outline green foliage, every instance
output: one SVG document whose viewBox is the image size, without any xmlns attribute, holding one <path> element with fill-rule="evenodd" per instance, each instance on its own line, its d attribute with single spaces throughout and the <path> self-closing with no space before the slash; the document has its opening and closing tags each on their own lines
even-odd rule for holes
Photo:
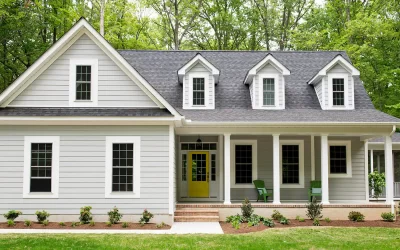
<svg viewBox="0 0 400 250">
<path fill-rule="evenodd" d="M 233 228 L 238 229 L 240 228 L 240 224 L 242 224 L 238 221 L 232 221 L 232 223 L 231 223 Z"/>
<path fill-rule="evenodd" d="M 384 221 L 393 222 L 394 222 L 395 218 L 395 215 L 393 213 L 389 212 L 385 213 L 382 213 L 381 216 Z"/>
<path fill-rule="evenodd" d="M 11 210 L 9 211 L 5 214 L 2 215 L 8 220 L 14 220 L 20 215 L 22 215 L 22 212 L 20 211 L 15 210 Z"/>
<path fill-rule="evenodd" d="M 295 220 L 299 220 L 301 218 L 298 214 L 295 219 Z"/>
<path fill-rule="evenodd" d="M 83 206 L 85 207 L 81 207 L 80 211 L 80 215 L 79 219 L 82 224 L 88 224 L 92 219 L 92 214 L 90 210 L 93 208 L 90 206 Z"/>
<path fill-rule="evenodd" d="M 89 223 L 90 226 L 93 227 L 95 226 L 95 221 L 91 220 Z"/>
<path fill-rule="evenodd" d="M 129 227 L 129 223 L 127 222 L 123 222 L 122 224 L 122 228 L 128 228 Z"/>
<path fill-rule="evenodd" d="M 248 225 L 249 226 L 258 226 L 261 220 L 261 217 L 255 214 L 253 214 L 247 219 Z"/>
<path fill-rule="evenodd" d="M 320 226 L 320 222 L 319 219 L 315 218 L 317 219 L 314 219 L 313 224 L 315 226 Z"/>
<path fill-rule="evenodd" d="M 305 222 L 305 219 L 303 218 L 299 218 L 299 220 L 297 221 L 301 222 Z"/>
<path fill-rule="evenodd" d="M 275 227 L 275 224 L 273 220 L 268 218 L 263 220 L 263 224 L 268 227 Z"/>
<path fill-rule="evenodd" d="M 245 199 L 242 204 L 241 207 L 241 209 L 242 215 L 245 220 L 247 220 L 252 216 L 254 209 L 252 207 L 251 203 L 248 198 L 245 198 Z"/>
<path fill-rule="evenodd" d="M 374 190 L 373 195 L 374 198 L 378 199 L 379 197 L 383 192 L 385 185 L 386 185 L 385 180 L 385 174 L 383 173 L 378 173 L 377 171 L 373 171 L 375 172 L 369 173 L 368 177 L 369 181 L 369 187 Z"/>
<path fill-rule="evenodd" d="M 237 229 L 239 228 L 241 223 L 245 221 L 245 220 L 242 215 L 237 214 L 237 215 L 228 216 L 226 219 L 227 224 L 228 223 L 231 223 L 234 228 Z"/>
<path fill-rule="evenodd" d="M 76 227 L 80 225 L 80 223 L 78 222 L 72 222 L 71 225 L 71 227 L 75 228 Z"/>
<path fill-rule="evenodd" d="M 113 223 L 109 221 L 107 221 L 106 224 L 107 227 L 111 227 Z"/>
<path fill-rule="evenodd" d="M 280 221 L 283 216 L 278 210 L 273 210 L 273 214 L 272 214 L 271 218 L 275 220 Z"/>
<path fill-rule="evenodd" d="M 119 222 L 123 216 L 119 211 L 117 207 L 115 207 L 110 211 L 108 212 L 109 220 L 112 224 L 115 224 Z"/>
<path fill-rule="evenodd" d="M 29 227 L 33 224 L 32 223 L 30 220 L 25 220 L 24 222 L 24 226 Z"/>
<path fill-rule="evenodd" d="M 308 217 L 312 220 L 322 218 L 322 208 L 323 210 L 322 204 L 319 203 L 318 204 L 315 196 L 313 196 L 312 202 L 311 202 L 306 205 L 307 209 L 306 213 L 307 217 Z"/>
<path fill-rule="evenodd" d="M 143 225 L 147 223 L 149 223 L 150 219 L 151 219 L 155 216 L 151 213 L 146 209 L 145 209 L 142 214 L 142 216 L 139 221 L 139 223 Z"/>
<path fill-rule="evenodd" d="M 15 224 L 14 220 L 10 219 L 6 221 L 8 222 L 7 223 L 8 227 L 14 227 L 15 225 Z"/>
<path fill-rule="evenodd" d="M 47 220 L 47 219 L 50 215 L 47 211 L 43 210 L 44 211 L 36 211 L 37 220 L 40 224 L 41 223 L 46 220 Z"/>
<path fill-rule="evenodd" d="M 49 222 L 48 220 L 44 220 L 44 222 L 43 220 L 41 224 L 44 226 L 48 226 Z"/>
<path fill-rule="evenodd" d="M 67 225 L 63 222 L 59 222 L 59 226 L 63 227 Z"/>
<path fill-rule="evenodd" d="M 167 226 L 168 225 L 163 222 L 161 222 L 161 223 L 156 225 L 156 228 L 162 228 Z"/>
<path fill-rule="evenodd" d="M 280 222 L 280 224 L 286 225 L 290 224 L 290 220 L 285 217 L 281 217 Z"/>
<path fill-rule="evenodd" d="M 352 221 L 359 222 L 364 221 L 365 216 L 361 213 L 357 211 L 351 211 L 348 216 L 349 220 Z"/>
<path fill-rule="evenodd" d="M 331 221 L 332 220 L 328 217 L 327 217 L 323 219 L 326 221 L 324 222 L 330 223 Z"/>
</svg>

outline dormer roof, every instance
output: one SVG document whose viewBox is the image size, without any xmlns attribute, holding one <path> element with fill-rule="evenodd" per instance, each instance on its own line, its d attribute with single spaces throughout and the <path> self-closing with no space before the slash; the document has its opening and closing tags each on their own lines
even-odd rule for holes
<svg viewBox="0 0 400 250">
<path fill-rule="evenodd" d="M 275 68 L 283 75 L 290 75 L 290 70 L 287 68 L 275 58 L 271 54 L 267 54 L 264 58 L 253 67 L 249 70 L 245 77 L 244 83 L 246 84 L 250 84 L 251 83 L 253 78 L 257 73 L 258 71 L 268 64 L 272 65 Z"/>
<path fill-rule="evenodd" d="M 181 84 L 186 73 L 190 71 L 190 69 L 199 63 L 200 63 L 211 72 L 214 78 L 216 84 L 217 82 L 218 84 L 220 71 L 212 64 L 207 60 L 199 53 L 197 53 L 194 57 L 178 70 L 178 75 L 179 81 Z"/>
</svg>

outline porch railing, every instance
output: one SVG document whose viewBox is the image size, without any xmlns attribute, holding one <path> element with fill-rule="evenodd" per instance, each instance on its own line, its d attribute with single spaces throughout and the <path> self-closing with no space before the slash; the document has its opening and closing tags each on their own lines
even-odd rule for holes
<svg viewBox="0 0 400 250">
<path fill-rule="evenodd" d="M 394 182 L 394 198 L 400 198 L 400 182 Z M 382 193 L 379 197 L 380 198 L 385 198 L 386 196 L 386 189 L 384 189 Z M 372 190 L 370 190 L 370 197 L 372 197 Z"/>
</svg>

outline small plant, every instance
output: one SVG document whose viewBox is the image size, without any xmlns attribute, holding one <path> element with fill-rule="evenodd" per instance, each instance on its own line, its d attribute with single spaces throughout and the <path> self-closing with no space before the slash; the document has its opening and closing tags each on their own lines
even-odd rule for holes
<svg viewBox="0 0 400 250">
<path fill-rule="evenodd" d="M 387 212 L 389 213 L 382 213 L 381 216 L 384 221 L 393 222 L 394 222 L 395 218 L 395 215 L 393 213 Z"/>
<path fill-rule="evenodd" d="M 14 227 L 15 225 L 15 224 L 14 220 L 10 219 L 6 221 L 8 222 L 7 223 L 8 227 Z"/>
<path fill-rule="evenodd" d="M 374 191 L 373 193 L 373 197 L 377 199 L 379 198 L 379 197 L 383 192 L 385 185 L 386 185 L 385 180 L 385 174 L 383 173 L 379 173 L 376 171 L 373 172 L 368 175 L 369 183 L 369 187 Z"/>
<path fill-rule="evenodd" d="M 48 226 L 49 222 L 48 220 L 44 220 L 43 222 L 42 220 L 42 225 L 44 226 Z"/>
<path fill-rule="evenodd" d="M 301 217 L 298 215 L 297 215 L 295 219 L 296 220 L 298 221 Z"/>
<path fill-rule="evenodd" d="M 320 226 L 320 222 L 319 219 L 315 218 L 317 219 L 314 219 L 313 224 L 313 226 Z"/>
<path fill-rule="evenodd" d="M 349 220 L 352 221 L 359 222 L 364 221 L 365 216 L 361 213 L 356 211 L 351 211 L 348 216 Z"/>
<path fill-rule="evenodd" d="M 245 198 L 245 199 L 242 204 L 241 209 L 242 214 L 243 218 L 247 220 L 252 216 L 254 209 L 252 207 L 251 203 L 248 198 Z"/>
<path fill-rule="evenodd" d="M 119 222 L 123 216 L 119 211 L 117 207 L 115 207 L 110 211 L 108 212 L 109 220 L 112 224 L 115 224 Z"/>
<path fill-rule="evenodd" d="M 128 222 L 123 222 L 122 224 L 122 228 L 128 228 L 129 226 Z"/>
<path fill-rule="evenodd" d="M 76 222 L 72 222 L 71 227 L 75 228 L 76 227 L 80 225 L 80 223 Z"/>
<path fill-rule="evenodd" d="M 145 209 L 142 214 L 142 216 L 139 221 L 139 223 L 143 225 L 147 223 L 149 223 L 150 219 L 154 217 L 155 216 L 151 213 L 146 209 Z"/>
<path fill-rule="evenodd" d="M 244 222 L 244 220 L 242 216 L 238 214 L 236 215 L 229 216 L 226 218 L 226 222 L 229 223 L 233 222 L 234 221 Z"/>
<path fill-rule="evenodd" d="M 280 224 L 287 225 L 291 224 L 290 223 L 290 220 L 285 217 L 282 217 L 280 220 Z"/>
<path fill-rule="evenodd" d="M 92 220 L 89 222 L 89 226 L 94 227 L 95 226 L 95 222 Z"/>
<path fill-rule="evenodd" d="M 240 222 L 238 221 L 234 221 L 230 224 L 232 224 L 233 228 L 238 229 L 240 228 Z"/>
<path fill-rule="evenodd" d="M 273 220 L 271 219 L 264 219 L 263 224 L 268 227 L 275 227 L 275 224 Z"/>
<path fill-rule="evenodd" d="M 83 206 L 85 207 L 81 207 L 80 211 L 80 215 L 79 219 L 82 224 L 88 224 L 92 219 L 92 215 L 91 211 L 92 207 L 90 206 Z"/>
<path fill-rule="evenodd" d="M 8 220 L 13 220 L 13 221 L 20 215 L 22 215 L 22 212 L 20 211 L 15 210 L 11 210 L 5 214 L 2 215 Z"/>
<path fill-rule="evenodd" d="M 316 197 L 314 196 L 311 202 L 306 205 L 307 209 L 306 215 L 312 220 L 322 218 L 322 204 L 318 203 L 317 202 Z"/>
<path fill-rule="evenodd" d="M 252 214 L 251 217 L 249 217 L 247 221 L 248 221 L 248 226 L 258 226 L 261 219 L 260 216 L 256 215 L 257 214 Z"/>
<path fill-rule="evenodd" d="M 32 222 L 29 220 L 25 220 L 24 222 L 24 226 L 29 227 L 31 226 Z"/>
<path fill-rule="evenodd" d="M 279 221 L 283 218 L 283 215 L 278 211 L 277 210 L 273 210 L 272 219 Z"/>
<path fill-rule="evenodd" d="M 156 228 L 162 228 L 166 226 L 167 225 L 163 222 L 161 222 L 161 223 L 156 225 Z"/>
<path fill-rule="evenodd" d="M 50 215 L 47 211 L 43 210 L 44 211 L 36 211 L 36 213 L 35 213 L 37 217 L 38 222 L 41 223 L 46 220 L 47 220 L 47 219 Z"/>
<path fill-rule="evenodd" d="M 324 222 L 330 223 L 331 221 L 332 220 L 328 217 L 327 216 L 324 220 L 326 221 Z"/>
<path fill-rule="evenodd" d="M 111 227 L 113 223 L 112 223 L 109 221 L 107 221 L 106 224 L 107 227 Z"/>
<path fill-rule="evenodd" d="M 59 222 L 59 226 L 63 227 L 67 225 L 63 222 Z"/>
<path fill-rule="evenodd" d="M 299 218 L 299 222 L 305 222 L 305 219 L 303 218 Z"/>
</svg>

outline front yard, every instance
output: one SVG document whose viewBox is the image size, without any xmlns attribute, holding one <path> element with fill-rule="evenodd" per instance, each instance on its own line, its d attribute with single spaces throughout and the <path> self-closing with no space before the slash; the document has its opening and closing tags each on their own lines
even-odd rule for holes
<svg viewBox="0 0 400 250">
<path fill-rule="evenodd" d="M 237 235 L 104 235 L 30 235 L 16 234 L 0 235 L 0 249 L 118 249 L 227 249 L 400 249 L 400 229 L 388 228 L 332 228 L 321 227 L 317 228 L 302 228 L 272 229 L 261 232 Z"/>
</svg>

